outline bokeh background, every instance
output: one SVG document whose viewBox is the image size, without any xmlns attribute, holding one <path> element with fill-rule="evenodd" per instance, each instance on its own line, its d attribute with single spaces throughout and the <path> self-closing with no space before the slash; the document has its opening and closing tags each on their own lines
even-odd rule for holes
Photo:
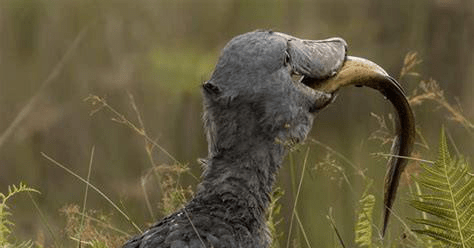
<svg viewBox="0 0 474 249">
<path fill-rule="evenodd" d="M 94 107 L 83 99 L 91 94 L 99 96 L 133 122 L 139 124 L 128 93 L 133 95 L 149 136 L 198 176 L 202 170 L 196 159 L 207 155 L 207 146 L 202 128 L 200 84 L 209 78 L 222 47 L 234 36 L 257 29 L 270 29 L 309 39 L 320 39 L 337 36 L 343 37 L 349 43 L 349 54 L 364 57 L 376 62 L 397 78 L 408 52 L 415 51 L 422 62 L 413 69 L 420 74 L 403 77 L 400 83 L 411 93 L 421 80 L 436 79 L 451 105 L 461 108 L 467 120 L 474 120 L 474 4 L 472 0 L 417 0 L 381 1 L 377 0 L 255 1 L 210 0 L 206 1 L 177 0 L 173 1 L 82 1 L 0 0 L 0 192 L 6 192 L 8 185 L 24 182 L 42 193 L 33 195 L 44 215 L 44 221 L 27 196 L 17 197 L 10 203 L 15 239 L 36 241 L 37 245 L 54 246 L 45 222 L 57 236 L 62 246 L 76 246 L 65 232 L 66 220 L 60 209 L 71 203 L 82 205 L 85 185 L 41 156 L 42 151 L 84 177 L 87 173 L 91 148 L 96 146 L 90 181 L 116 202 L 142 228 L 153 221 L 147 210 L 140 180 L 151 166 L 142 137 L 127 127 L 111 120 L 111 112 L 100 111 L 91 115 Z M 375 180 L 371 190 L 376 197 L 375 225 L 381 226 L 382 190 L 386 159 L 370 153 L 389 151 L 390 144 L 382 145 L 379 140 L 369 139 L 380 126 L 372 112 L 388 120 L 392 109 L 379 93 L 369 89 L 352 88 L 342 91 L 336 102 L 320 113 L 315 122 L 310 138 L 330 147 L 349 160 L 349 164 L 323 146 L 310 142 L 291 154 L 292 161 L 297 167 L 291 172 L 288 159 L 280 172 L 277 183 L 286 193 L 279 202 L 283 207 L 277 218 L 284 218 L 279 226 L 281 246 L 286 244 L 295 191 L 291 176 L 299 181 L 305 151 L 310 148 L 309 157 L 297 208 L 305 231 L 312 246 L 339 246 L 327 216 L 331 207 L 336 225 L 348 246 L 353 246 L 354 225 L 358 203 L 366 184 L 353 165 Z M 474 152 L 473 131 L 450 119 L 449 113 L 432 100 L 415 107 L 417 126 L 430 148 L 417 146 L 418 157 L 434 161 L 441 127 L 445 126 L 449 136 L 450 146 L 469 158 Z M 133 234 L 135 230 L 101 197 L 90 190 L 87 207 L 110 216 L 112 225 Z M 414 213 L 406 201 L 410 180 L 404 179 L 395 208 L 402 219 Z M 384 245 L 403 245 L 404 228 L 396 218 L 391 221 L 389 238 Z M 152 185 L 147 186 L 151 203 L 158 211 L 161 192 Z M 295 222 L 290 245 L 307 246 Z M 156 149 L 152 154 L 157 164 L 172 164 L 172 159 Z M 185 174 L 180 181 L 181 186 L 194 188 L 199 181 Z"/>
</svg>

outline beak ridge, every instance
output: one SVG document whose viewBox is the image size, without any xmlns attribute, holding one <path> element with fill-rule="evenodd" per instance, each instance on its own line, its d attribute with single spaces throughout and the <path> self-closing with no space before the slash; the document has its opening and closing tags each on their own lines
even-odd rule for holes
<svg viewBox="0 0 474 249">
<path fill-rule="evenodd" d="M 305 40 L 301 39 L 281 33 L 276 33 L 279 35 L 287 39 L 287 51 L 290 56 L 290 63 L 295 73 L 319 80 L 330 78 L 336 74 L 336 72 L 340 70 L 343 65 L 346 58 L 347 44 L 342 38 L 331 38 L 323 40 Z"/>
</svg>

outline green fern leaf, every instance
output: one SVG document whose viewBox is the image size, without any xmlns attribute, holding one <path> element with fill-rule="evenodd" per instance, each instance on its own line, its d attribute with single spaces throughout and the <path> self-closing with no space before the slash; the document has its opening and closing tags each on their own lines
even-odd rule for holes
<svg viewBox="0 0 474 249">
<path fill-rule="evenodd" d="M 428 229 L 420 230 L 416 230 L 415 228 L 414 232 L 421 234 L 427 235 L 447 245 L 454 247 L 463 247 L 458 238 L 459 237 L 454 236 L 450 233 L 446 233 L 445 231 L 441 230 Z"/>
<path fill-rule="evenodd" d="M 8 210 L 7 201 L 15 195 L 22 192 L 33 192 L 40 193 L 36 190 L 28 187 L 24 184 L 20 182 L 19 186 L 13 185 L 8 186 L 8 192 L 6 195 L 0 192 L 0 247 L 18 247 L 23 244 L 14 245 L 8 242 L 8 237 L 11 233 L 11 227 L 15 224 L 8 219 L 12 215 Z M 28 242 L 23 245 L 28 245 Z"/>
<path fill-rule="evenodd" d="M 440 141 L 439 151 L 437 160 L 432 166 L 422 165 L 423 170 L 418 177 L 414 177 L 415 181 L 423 187 L 423 193 L 414 197 L 410 202 L 413 207 L 420 211 L 427 213 L 424 218 L 410 219 L 413 223 L 423 226 L 423 229 L 413 229 L 414 232 L 425 235 L 442 242 L 447 246 L 460 247 L 470 247 L 474 246 L 474 210 L 473 198 L 474 188 L 474 181 L 472 175 L 469 174 L 469 167 L 466 161 L 462 158 L 457 160 L 452 158 L 449 154 L 444 131 L 442 130 Z"/>
<path fill-rule="evenodd" d="M 425 194 L 427 195 L 415 195 L 415 197 L 424 201 L 431 202 L 449 202 L 450 200 L 450 199 L 444 196 L 440 196 Z"/>
<path fill-rule="evenodd" d="M 355 241 L 358 246 L 365 247 L 372 247 L 372 235 L 373 231 L 372 226 L 372 216 L 375 203 L 375 199 L 374 195 L 369 194 L 371 195 L 367 195 L 360 200 L 361 206 L 362 206 L 358 216 L 358 220 L 355 226 Z"/>
<path fill-rule="evenodd" d="M 424 201 L 412 200 L 411 203 L 412 206 L 419 210 L 438 217 L 439 218 L 447 220 L 455 221 L 455 217 L 454 219 L 455 213 L 452 207 L 442 207 L 439 205 L 444 205 L 446 204 L 442 204 L 432 203 Z"/>
<path fill-rule="evenodd" d="M 372 217 L 375 204 L 375 196 L 371 194 L 368 194 L 368 191 L 373 182 L 374 181 L 370 180 L 367 185 L 362 197 L 359 201 L 359 210 L 357 215 L 358 219 L 355 225 L 355 242 L 358 246 L 363 247 L 373 247 L 372 237 L 373 231 L 373 226 L 372 228 L 373 222 Z"/>
<path fill-rule="evenodd" d="M 442 229 L 451 228 L 452 230 L 451 224 L 450 222 L 442 221 L 431 220 L 425 219 L 410 219 L 409 217 L 409 220 L 415 223 L 430 226 L 436 228 Z"/>
</svg>

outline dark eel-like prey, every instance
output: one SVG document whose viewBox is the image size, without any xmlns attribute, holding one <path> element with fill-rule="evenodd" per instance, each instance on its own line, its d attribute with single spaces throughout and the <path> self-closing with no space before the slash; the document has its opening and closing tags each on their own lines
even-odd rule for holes
<svg viewBox="0 0 474 249">
<path fill-rule="evenodd" d="M 323 80 L 316 80 L 308 77 L 302 78 L 302 82 L 314 89 L 328 93 L 334 93 L 343 87 L 351 85 L 362 86 L 366 86 L 377 90 L 383 94 L 393 105 L 397 111 L 396 134 L 392 145 L 391 154 L 393 155 L 388 162 L 388 169 L 385 177 L 384 200 L 384 222 L 382 232 L 383 236 L 385 233 L 401 175 L 407 165 L 407 161 L 406 157 L 410 156 L 415 140 L 415 123 L 414 116 L 402 87 L 395 79 L 390 76 L 378 65 L 366 59 L 351 56 L 347 56 L 343 66 L 333 77 Z"/>
</svg>

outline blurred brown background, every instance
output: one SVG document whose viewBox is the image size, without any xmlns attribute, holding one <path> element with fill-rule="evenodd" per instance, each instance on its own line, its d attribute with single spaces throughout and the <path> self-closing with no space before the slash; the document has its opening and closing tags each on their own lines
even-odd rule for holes
<svg viewBox="0 0 474 249">
<path fill-rule="evenodd" d="M 195 160 L 208 154 L 202 129 L 200 84 L 209 78 L 221 49 L 233 36 L 257 29 L 270 29 L 309 39 L 321 39 L 336 36 L 342 37 L 349 43 L 349 54 L 364 57 L 376 62 L 397 78 L 403 65 L 403 59 L 408 52 L 415 51 L 423 62 L 414 68 L 422 76 L 406 76 L 401 82 L 409 92 L 416 88 L 420 80 L 432 78 L 438 81 L 448 101 L 463 108 L 463 113 L 468 120 L 474 120 L 474 2 L 470 0 L 408 0 L 390 1 L 368 0 L 270 1 L 192 0 L 160 1 L 76 1 L 0 0 L 0 192 L 6 192 L 7 186 L 21 181 L 39 190 L 42 194 L 34 195 L 48 223 L 61 240 L 61 245 L 75 245 L 64 233 L 65 219 L 58 210 L 69 203 L 82 204 L 85 185 L 43 158 L 41 151 L 86 177 L 91 147 L 96 145 L 91 181 L 125 210 L 140 227 L 153 221 L 146 210 L 139 179 L 150 166 L 143 144 L 143 139 L 130 129 L 110 120 L 110 113 L 102 111 L 91 116 L 92 106 L 82 100 L 90 94 L 104 97 L 110 105 L 125 115 L 133 122 L 138 123 L 127 93 L 133 94 L 148 134 L 182 163 L 187 163 L 195 175 L 200 175 L 200 166 Z M 389 152 L 389 146 L 368 138 L 379 126 L 370 113 L 387 116 L 393 110 L 380 94 L 368 89 L 355 88 L 343 91 L 334 104 L 319 114 L 310 137 L 330 146 L 360 168 L 367 169 L 366 174 L 375 180 L 373 189 L 377 199 L 376 219 L 380 212 L 385 159 L 370 155 L 374 152 Z M 323 170 L 316 166 L 326 157 L 328 150 L 313 144 L 298 206 L 298 210 L 312 246 L 339 246 L 326 215 L 329 207 L 333 208 L 336 223 L 345 240 L 352 246 L 355 211 L 365 184 L 351 167 L 335 157 L 343 171 Z M 458 123 L 450 120 L 446 110 L 429 101 L 415 108 L 418 127 L 430 147 L 417 149 L 421 158 L 434 160 L 441 126 L 445 126 L 458 152 L 469 157 L 474 153 L 473 133 Z M 15 223 L 14 234 L 18 240 L 42 240 L 45 246 L 53 246 L 44 224 L 27 196 L 15 198 L 10 205 Z M 277 182 L 287 194 L 281 199 L 283 223 L 278 227 L 283 233 L 279 240 L 286 242 L 290 211 L 294 201 L 288 165 L 284 165 Z M 89 208 L 113 214 L 113 225 L 134 234 L 133 228 L 96 193 L 90 192 L 88 203 Z M 391 225 L 392 233 L 389 245 L 397 245 L 404 230 L 394 218 Z M 401 194 L 395 206 L 403 218 L 412 211 Z M 173 163 L 163 153 L 154 153 L 157 163 Z M 181 182 L 183 186 L 196 186 L 197 180 L 185 176 Z M 306 146 L 293 156 L 297 165 L 301 165 Z M 157 207 L 160 193 L 150 190 L 153 205 Z M 306 246 L 300 235 L 293 233 L 297 245 Z M 352 187 L 339 179 L 346 175 Z M 406 183 L 401 185 L 400 193 L 406 192 Z M 302 172 L 298 166 L 297 177 Z"/>
</svg>

